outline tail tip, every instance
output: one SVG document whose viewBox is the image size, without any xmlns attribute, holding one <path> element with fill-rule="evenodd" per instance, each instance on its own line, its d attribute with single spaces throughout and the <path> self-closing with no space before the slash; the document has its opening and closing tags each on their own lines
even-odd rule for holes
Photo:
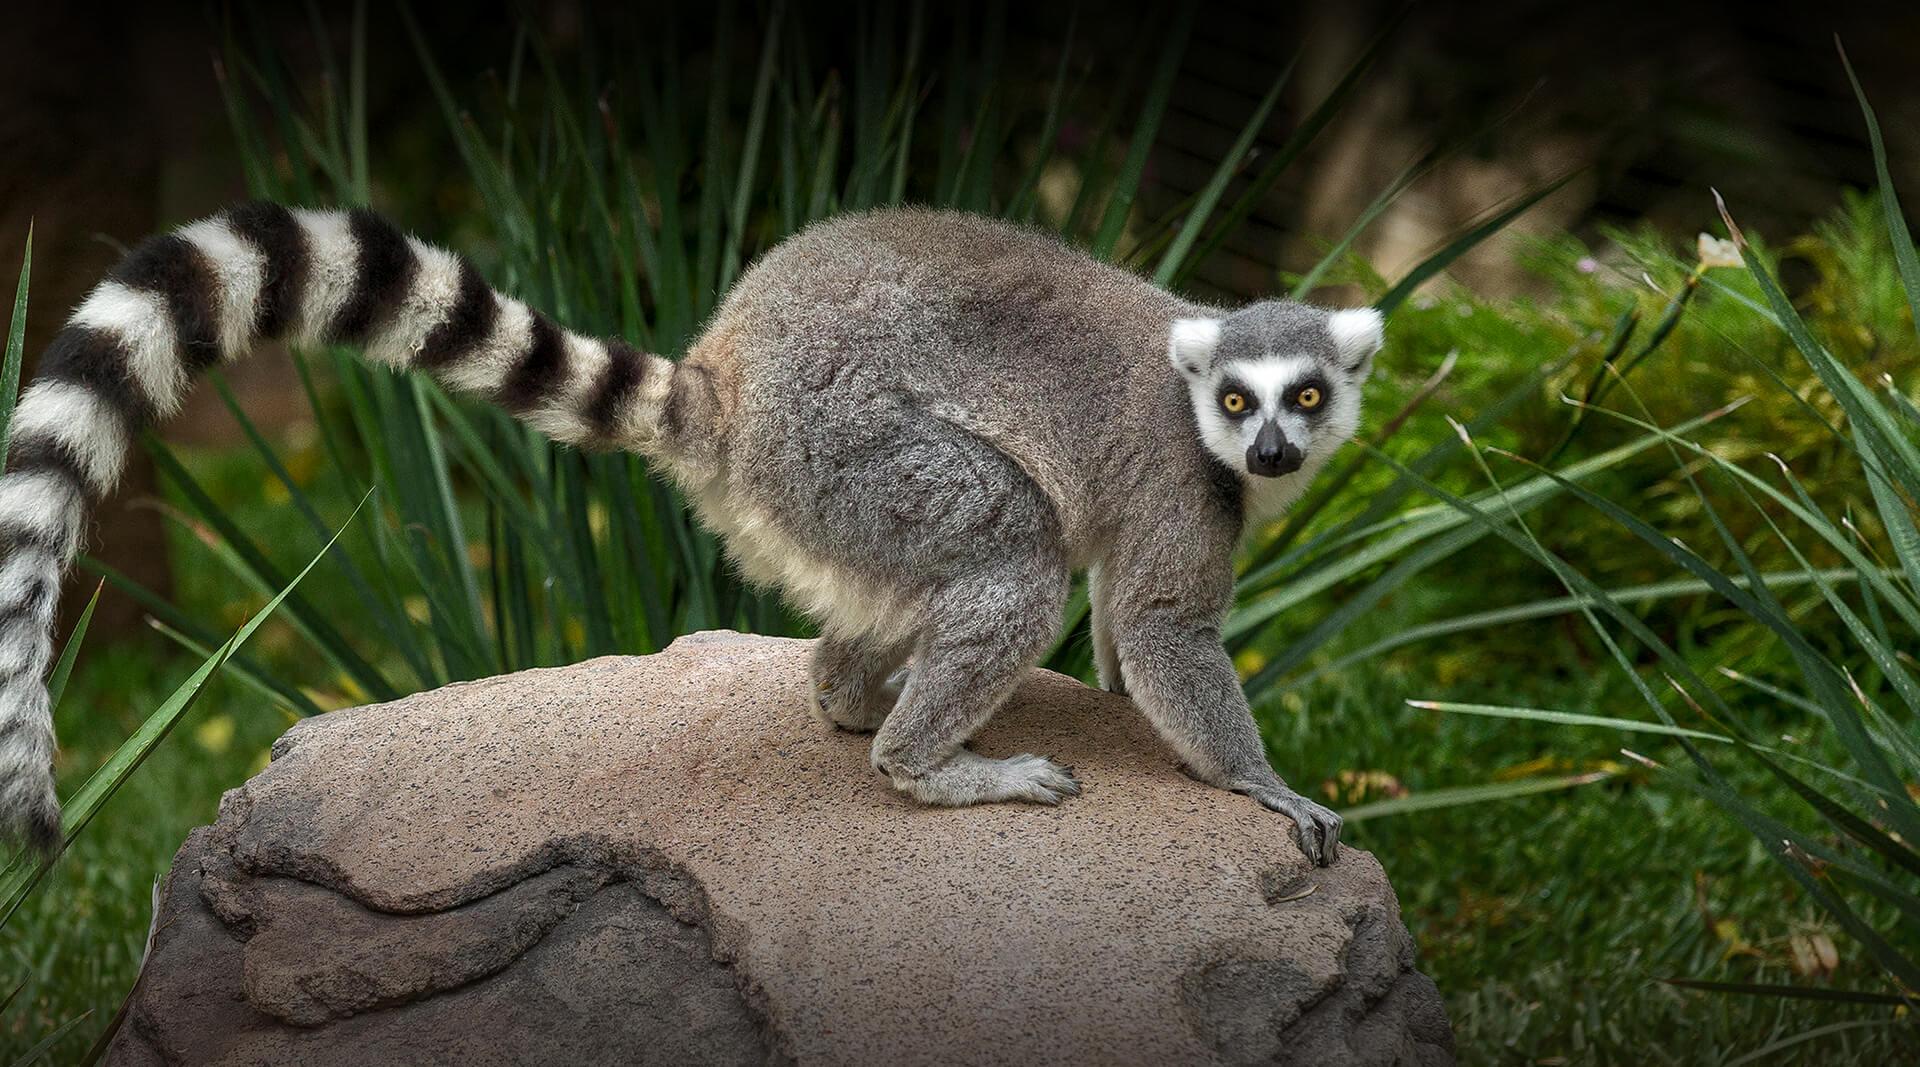
<svg viewBox="0 0 1920 1067">
<path fill-rule="evenodd" d="M 26 829 L 26 844 L 39 854 L 49 859 L 58 855 L 64 847 L 64 837 L 60 813 L 57 805 L 36 810 L 28 819 Z"/>
<path fill-rule="evenodd" d="M 50 861 L 63 850 L 65 842 L 59 805 L 49 789 L 48 794 L 19 804 L 6 814 L 3 836 Z"/>
</svg>

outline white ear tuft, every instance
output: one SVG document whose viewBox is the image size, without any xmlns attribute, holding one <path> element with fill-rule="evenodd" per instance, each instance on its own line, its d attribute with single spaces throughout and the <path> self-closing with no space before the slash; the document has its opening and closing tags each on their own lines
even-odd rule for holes
<svg viewBox="0 0 1920 1067">
<path fill-rule="evenodd" d="M 1378 310 L 1369 307 L 1330 312 L 1328 320 L 1329 332 L 1342 361 L 1350 370 L 1362 369 L 1384 343 L 1382 316 Z"/>
<path fill-rule="evenodd" d="M 1198 318 L 1176 319 L 1170 327 L 1169 358 L 1177 369 L 1190 376 L 1201 375 L 1211 362 L 1212 353 L 1219 341 L 1222 324 L 1220 319 Z"/>
</svg>

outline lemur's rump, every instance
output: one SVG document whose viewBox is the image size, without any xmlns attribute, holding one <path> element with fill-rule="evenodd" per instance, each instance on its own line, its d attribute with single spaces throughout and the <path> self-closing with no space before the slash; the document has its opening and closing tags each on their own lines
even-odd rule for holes
<svg viewBox="0 0 1920 1067">
<path fill-rule="evenodd" d="M 574 334 L 485 284 L 462 258 L 402 235 L 375 215 L 253 204 L 146 242 L 85 300 L 46 354 L 18 409 L 0 492 L 0 833 L 57 849 L 61 830 L 51 771 L 55 743 L 44 684 L 58 584 L 82 540 L 87 512 L 117 481 L 133 432 L 176 411 L 194 374 L 271 339 L 357 345 L 370 360 L 491 399 L 561 443 L 642 451 L 673 478 L 749 580 L 775 585 L 821 625 L 810 671 L 812 706 L 824 723 L 877 732 L 870 759 L 900 789 L 927 803 L 1056 802 L 1079 791 L 1070 771 L 1033 754 L 990 760 L 965 746 L 1054 642 L 1075 572 L 1086 572 L 1095 659 L 1103 686 L 1128 692 L 1193 775 L 1289 816 L 1304 856 L 1321 864 L 1336 856 L 1340 817 L 1289 788 L 1272 768 L 1219 630 L 1234 591 L 1233 551 L 1249 521 L 1284 508 L 1359 424 L 1362 385 L 1381 341 L 1379 314 L 1266 301 L 1232 311 L 1195 303 L 1033 229 L 951 212 L 893 209 L 824 220 L 769 251 L 741 278 L 680 362 Z"/>
<path fill-rule="evenodd" d="M 0 825 L 46 849 L 57 846 L 60 822 L 50 772 L 55 745 L 45 685 L 59 581 L 81 546 L 90 508 L 116 486 L 135 432 L 177 411 L 196 374 L 274 340 L 357 345 L 372 362 L 430 373 L 452 388 L 491 399 L 558 441 L 589 447 L 671 448 L 659 438 L 662 410 L 675 402 L 675 364 L 620 342 L 577 336 L 521 302 L 493 291 L 465 258 L 407 236 L 372 212 L 300 210 L 253 202 L 142 243 L 82 302 L 45 352 L 16 409 L 0 492 Z"/>
</svg>

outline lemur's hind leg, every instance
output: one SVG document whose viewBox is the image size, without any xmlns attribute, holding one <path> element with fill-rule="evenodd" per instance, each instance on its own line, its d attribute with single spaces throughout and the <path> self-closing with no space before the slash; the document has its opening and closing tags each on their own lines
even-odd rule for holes
<svg viewBox="0 0 1920 1067">
<path fill-rule="evenodd" d="M 990 570 L 947 583 L 929 600 L 929 623 L 904 692 L 874 740 L 871 760 L 898 788 L 925 803 L 954 806 L 1014 800 L 1051 804 L 1080 791 L 1069 771 L 1040 756 L 1025 754 L 993 760 L 967 750 L 964 743 L 994 714 L 1055 638 L 1068 587 L 1068 573 L 1058 559 L 1031 558 L 1003 561 Z"/>
<path fill-rule="evenodd" d="M 904 681 L 899 670 L 912 652 L 913 638 L 889 642 L 852 640 L 828 636 L 820 639 L 814 647 L 810 667 L 810 698 L 815 714 L 824 722 L 848 731 L 865 733 L 877 730 L 895 705 Z"/>
<path fill-rule="evenodd" d="M 1099 684 L 1103 690 L 1125 695 L 1126 689 L 1113 633 L 1112 580 L 1106 575 L 1104 567 L 1097 564 L 1088 569 L 1089 614 L 1094 660 Z"/>
</svg>

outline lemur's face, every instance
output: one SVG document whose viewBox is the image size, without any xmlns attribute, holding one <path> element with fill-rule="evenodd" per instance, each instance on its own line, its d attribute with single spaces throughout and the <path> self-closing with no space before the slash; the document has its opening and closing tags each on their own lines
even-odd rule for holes
<svg viewBox="0 0 1920 1067">
<path fill-rule="evenodd" d="M 1333 311 L 1282 301 L 1252 304 L 1223 318 L 1180 319 L 1171 324 L 1169 357 L 1188 383 L 1202 442 L 1222 463 L 1238 473 L 1268 479 L 1311 474 L 1341 444 L 1352 437 L 1359 423 L 1362 386 L 1382 341 L 1382 316 L 1373 308 Z"/>
</svg>

